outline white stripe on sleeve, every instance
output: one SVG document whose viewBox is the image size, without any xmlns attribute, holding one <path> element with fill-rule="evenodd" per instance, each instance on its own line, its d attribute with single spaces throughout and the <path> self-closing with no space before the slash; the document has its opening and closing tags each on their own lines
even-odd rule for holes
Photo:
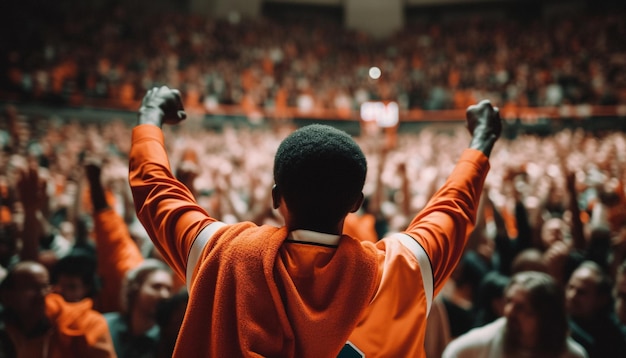
<svg viewBox="0 0 626 358">
<path fill-rule="evenodd" d="M 197 264 L 206 245 L 217 230 L 227 225 L 222 222 L 213 222 L 200 231 L 197 236 L 190 250 L 187 261 L 186 272 L 186 284 L 188 292 L 190 292 L 191 284 L 191 280 Z"/>
<path fill-rule="evenodd" d="M 433 273 L 429 258 L 426 252 L 422 246 L 408 234 L 400 233 L 396 233 L 389 236 L 396 238 L 414 254 L 419 264 L 427 302 L 427 317 L 432 305 L 434 289 Z"/>
</svg>

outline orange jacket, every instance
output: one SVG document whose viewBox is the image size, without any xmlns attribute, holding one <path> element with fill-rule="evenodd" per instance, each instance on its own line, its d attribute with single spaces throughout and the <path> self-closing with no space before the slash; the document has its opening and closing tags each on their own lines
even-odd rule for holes
<svg viewBox="0 0 626 358">
<path fill-rule="evenodd" d="M 122 283 L 127 271 L 136 267 L 144 261 L 144 259 L 138 247 L 132 239 L 130 235 L 126 224 L 121 216 L 111 208 L 107 208 L 94 213 L 94 228 L 96 239 L 98 267 L 98 273 L 102 281 L 102 285 L 101 290 L 98 296 L 97 309 L 101 312 L 117 312 L 121 311 L 121 293 Z"/>
<path fill-rule="evenodd" d="M 489 168 L 487 158 L 476 150 L 467 150 L 449 179 L 403 233 L 395 234 L 376 243 L 364 242 L 345 235 L 336 238 L 336 245 L 314 245 L 296 240 L 286 229 L 243 223 L 232 225 L 219 224 L 197 205 L 190 191 L 175 179 L 169 167 L 162 131 L 156 126 L 144 125 L 134 128 L 130 160 L 130 182 L 139 218 L 164 257 L 182 279 L 186 276 L 191 298 L 175 350 L 175 356 L 186 357 L 227 356 L 272 356 L 333 357 L 343 348 L 372 355 L 422 357 L 426 319 L 433 297 L 439 292 L 457 264 L 474 221 L 482 185 Z"/>
<path fill-rule="evenodd" d="M 42 336 L 28 339 L 12 326 L 7 326 L 7 331 L 16 349 L 17 357 L 41 358 L 78 358 L 82 357 L 97 358 L 112 358 L 116 356 L 106 320 L 100 313 L 92 309 L 92 301 L 87 299 L 74 303 L 66 303 L 62 297 L 56 294 L 48 294 L 46 298 L 46 313 L 52 324 L 52 328 Z"/>
</svg>

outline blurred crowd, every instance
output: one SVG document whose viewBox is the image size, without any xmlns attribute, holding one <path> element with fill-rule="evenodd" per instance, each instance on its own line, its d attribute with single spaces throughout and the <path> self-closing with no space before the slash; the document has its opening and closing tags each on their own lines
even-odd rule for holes
<svg viewBox="0 0 626 358">
<path fill-rule="evenodd" d="M 473 19 L 468 17 L 446 22 L 424 20 L 410 24 L 390 37 L 381 39 L 343 28 L 340 24 L 317 17 L 301 21 L 235 18 L 217 20 L 173 12 L 157 13 L 118 6 L 102 11 L 96 16 L 86 16 L 78 5 L 57 15 L 39 19 L 26 19 L 21 23 L 24 39 L 15 46 L 8 46 L 2 75 L 6 85 L 2 95 L 7 98 L 49 101 L 76 105 L 95 104 L 133 108 L 146 90 L 158 84 L 180 89 L 185 95 L 185 108 L 208 112 L 234 106 L 250 114 L 261 112 L 283 117 L 289 109 L 297 108 L 301 115 L 332 110 L 335 116 L 346 116 L 366 100 L 395 100 L 403 109 L 462 109 L 482 98 L 488 98 L 500 106 L 525 107 L 572 105 L 613 105 L 626 103 L 626 29 L 623 12 L 586 13 L 537 17 L 533 19 L 495 18 Z M 371 66 L 378 66 L 383 74 L 377 81 L 368 77 L 368 71 Z"/>
<path fill-rule="evenodd" d="M 178 305 L 170 304 L 164 320 L 174 325 L 165 328 L 163 352 L 171 352 L 187 294 L 180 280 L 158 263 L 160 259 L 135 216 L 127 179 L 131 127 L 119 120 L 91 123 L 60 117 L 34 117 L 21 114 L 15 107 L 7 107 L 2 114 L 0 176 L 1 211 L 0 262 L 3 277 L 22 261 L 39 262 L 51 273 L 52 290 L 72 302 L 91 297 L 95 310 L 106 314 L 110 327 L 126 326 L 118 335 L 128 334 L 128 327 L 144 327 L 131 335 L 135 340 L 116 339 L 132 347 L 116 347 L 116 351 L 151 351 L 159 341 L 151 330 L 157 325 L 157 308 L 175 297 Z M 437 300 L 445 315 L 431 314 L 431 320 L 444 320 L 447 333 L 427 345 L 437 357 L 452 339 L 502 316 L 503 290 L 511 275 L 527 269 L 546 272 L 567 291 L 569 307 L 587 310 L 583 323 L 604 315 L 620 333 L 626 326 L 626 290 L 624 286 L 626 247 L 626 135 L 622 132 L 607 132 L 596 136 L 578 129 L 566 129 L 545 137 L 522 135 L 513 140 L 501 139 L 494 148 L 477 224 L 463 259 L 448 286 Z M 191 189 L 199 203 L 213 216 L 227 223 L 248 220 L 260 223 L 282 225 L 282 218 L 272 209 L 270 199 L 273 159 L 278 143 L 294 128 L 287 124 L 270 128 L 224 127 L 219 131 L 201 128 L 190 122 L 164 128 L 174 174 Z M 447 177 L 470 138 L 464 127 L 440 131 L 430 126 L 417 133 L 398 133 L 395 141 L 389 143 L 382 133 L 364 133 L 356 138 L 367 156 L 369 169 L 365 188 L 366 204 L 346 222 L 346 232 L 363 218 L 369 217 L 375 240 L 405 227 Z M 607 335 L 609 324 L 593 325 L 593 331 L 579 334 L 591 357 L 611 357 L 600 347 L 615 347 L 620 341 L 626 345 L 626 336 Z M 596 263 L 598 280 L 586 281 L 586 299 L 580 299 L 580 289 L 571 288 L 570 279 L 583 262 Z M 128 295 L 129 286 L 144 294 Z M 597 337 L 617 338 L 609 344 Z M 599 282 L 605 282 L 602 290 L 593 288 Z M 76 278 L 69 285 L 63 275 Z M 143 267 L 150 274 L 136 275 Z M 141 308 L 143 313 L 130 313 Z"/>
</svg>

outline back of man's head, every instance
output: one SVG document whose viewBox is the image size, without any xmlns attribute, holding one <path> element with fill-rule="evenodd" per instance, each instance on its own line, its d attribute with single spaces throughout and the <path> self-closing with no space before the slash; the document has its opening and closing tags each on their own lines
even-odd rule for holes
<svg viewBox="0 0 626 358">
<path fill-rule="evenodd" d="M 283 140 L 277 151 L 274 164 L 274 178 L 277 189 L 284 199 L 290 213 L 299 220 L 310 222 L 332 223 L 341 220 L 352 208 L 361 196 L 367 170 L 366 158 L 357 143 L 347 133 L 326 125 L 314 124 L 298 129 Z"/>
</svg>

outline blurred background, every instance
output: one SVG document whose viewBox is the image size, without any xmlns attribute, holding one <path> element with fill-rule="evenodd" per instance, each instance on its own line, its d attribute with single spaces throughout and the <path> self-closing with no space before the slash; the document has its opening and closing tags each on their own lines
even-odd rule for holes
<svg viewBox="0 0 626 358">
<path fill-rule="evenodd" d="M 239 123 L 281 120 L 332 120 L 354 132 L 359 120 L 388 115 L 409 130 L 424 121 L 463 121 L 463 110 L 470 104 L 486 97 L 499 106 L 510 123 L 528 130 L 545 131 L 574 122 L 585 125 L 593 118 L 596 127 L 622 128 L 626 111 L 626 6 L 623 1 L 550 0 L 538 1 L 498 0 L 235 0 L 80 1 L 76 0 L 46 1 L 25 0 L 3 4 L 0 101 L 83 108 L 135 110 L 146 89 L 162 84 L 181 89 L 186 108 L 208 125 L 219 127 L 224 120 Z M 383 106 L 371 105 L 361 108 L 365 102 L 382 102 Z"/>
</svg>

